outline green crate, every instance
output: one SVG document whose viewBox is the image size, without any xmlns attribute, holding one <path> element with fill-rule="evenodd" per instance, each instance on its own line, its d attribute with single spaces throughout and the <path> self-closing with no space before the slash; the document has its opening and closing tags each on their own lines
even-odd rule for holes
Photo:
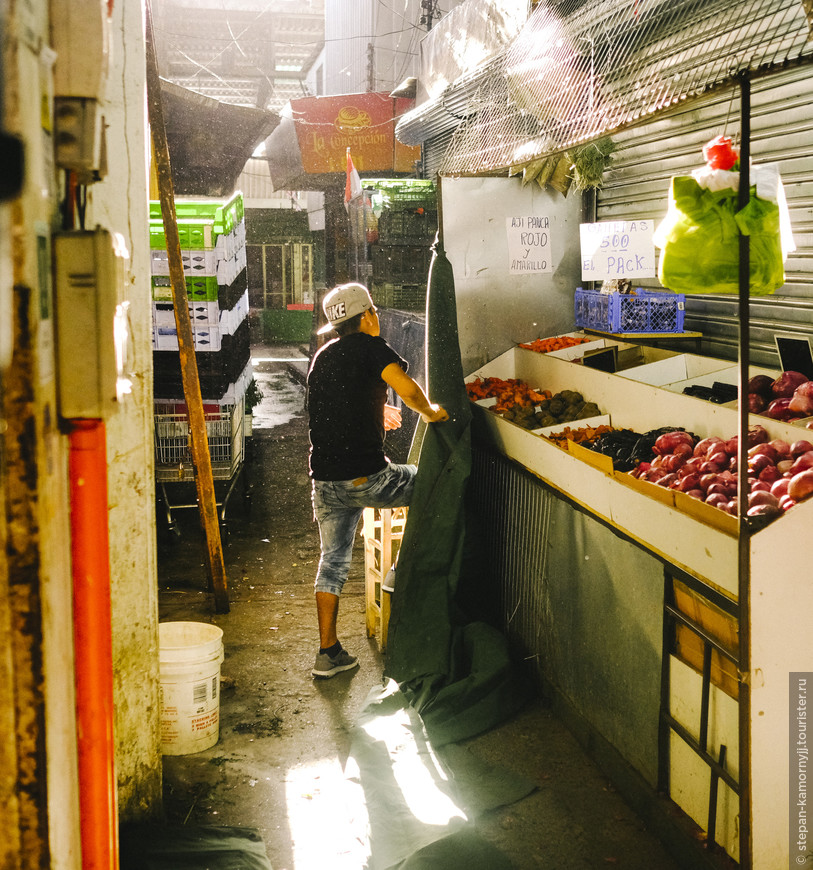
<svg viewBox="0 0 813 870">
<path fill-rule="evenodd" d="M 238 191 L 226 202 L 214 200 L 189 201 L 175 200 L 175 206 L 176 218 L 179 223 L 188 221 L 201 224 L 211 224 L 214 235 L 224 235 L 232 232 L 244 217 L 244 207 L 242 193 Z M 161 202 L 152 200 L 150 204 L 150 221 L 162 222 Z"/>
<path fill-rule="evenodd" d="M 185 279 L 187 294 L 189 302 L 218 301 L 218 288 L 217 276 L 192 276 Z M 172 301 L 172 292 L 170 278 L 166 276 L 152 276 L 152 296 L 154 302 Z"/>
<path fill-rule="evenodd" d="M 194 220 L 178 220 L 177 224 L 181 250 L 214 250 L 217 234 L 214 228 L 214 221 Z M 150 234 L 150 249 L 167 250 L 166 240 L 162 221 L 156 222 L 151 221 L 149 230 Z"/>
</svg>

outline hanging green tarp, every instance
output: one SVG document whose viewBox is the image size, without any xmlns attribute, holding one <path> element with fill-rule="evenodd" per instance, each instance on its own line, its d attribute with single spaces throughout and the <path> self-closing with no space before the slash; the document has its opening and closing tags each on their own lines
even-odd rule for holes
<svg viewBox="0 0 813 870">
<path fill-rule="evenodd" d="M 434 246 L 427 297 L 426 379 L 429 397 L 449 411 L 450 420 L 426 427 L 421 444 L 419 469 L 399 556 L 390 622 L 386 674 L 396 681 L 418 711 L 435 746 L 457 741 L 487 730 L 516 712 L 528 698 L 527 688 L 510 661 L 504 637 L 490 625 L 469 619 L 467 585 L 469 566 L 482 564 L 476 538 L 466 517 L 466 488 L 471 466 L 470 407 L 465 389 L 460 358 L 453 270 L 439 239 Z"/>
</svg>

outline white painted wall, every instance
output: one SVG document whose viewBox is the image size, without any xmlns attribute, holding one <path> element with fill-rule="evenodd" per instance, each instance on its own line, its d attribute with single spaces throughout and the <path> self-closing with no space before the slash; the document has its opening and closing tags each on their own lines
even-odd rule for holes
<svg viewBox="0 0 813 870">
<path fill-rule="evenodd" d="M 541 189 L 535 183 L 523 187 L 519 178 L 443 178 L 441 182 L 442 217 L 445 249 L 454 271 L 461 352 L 464 373 L 469 373 L 518 343 L 570 331 L 574 325 L 573 292 L 579 281 L 579 224 L 582 198 L 572 190 L 567 198 Z M 505 218 L 514 216 L 549 216 L 552 272 L 541 274 L 511 274 L 509 270 L 509 249 Z"/>
<path fill-rule="evenodd" d="M 133 393 L 107 424 L 109 522 L 113 642 L 116 754 L 120 816 L 131 819 L 161 810 L 161 766 L 159 720 L 157 573 L 155 531 L 151 298 L 148 224 L 148 134 L 146 110 L 144 12 L 142 0 L 126 0 L 114 4 L 112 34 L 113 49 L 105 110 L 107 123 L 108 173 L 104 181 L 91 187 L 91 225 L 96 223 L 124 235 L 130 254 L 128 290 L 133 338 Z"/>
</svg>

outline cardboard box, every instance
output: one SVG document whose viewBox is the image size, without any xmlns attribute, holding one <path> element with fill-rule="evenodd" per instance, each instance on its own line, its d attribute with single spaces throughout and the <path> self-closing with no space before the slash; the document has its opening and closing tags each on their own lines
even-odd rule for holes
<svg viewBox="0 0 813 870">
<path fill-rule="evenodd" d="M 723 647 L 737 656 L 739 645 L 739 633 L 737 620 L 677 580 L 672 580 L 676 609 L 694 622 Z M 675 630 L 675 655 L 698 672 L 702 674 L 704 654 L 704 643 L 701 637 L 689 627 L 676 621 Z M 713 647 L 711 651 L 710 674 L 711 682 L 736 700 L 739 694 L 739 684 L 736 664 Z"/>
</svg>

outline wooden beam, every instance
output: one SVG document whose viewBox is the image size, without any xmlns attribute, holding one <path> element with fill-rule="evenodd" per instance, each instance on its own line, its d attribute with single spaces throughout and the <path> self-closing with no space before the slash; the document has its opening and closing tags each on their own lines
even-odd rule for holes
<svg viewBox="0 0 813 870">
<path fill-rule="evenodd" d="M 218 518 L 213 476 L 188 302 L 174 199 L 174 191 L 161 96 L 161 89 L 152 26 L 151 2 L 146 0 L 146 59 L 148 110 L 154 149 L 155 163 L 168 256 L 170 280 L 178 338 L 181 373 L 191 436 L 191 446 L 199 508 L 206 541 L 207 568 L 214 595 L 216 613 L 229 613 L 229 603 Z"/>
</svg>

